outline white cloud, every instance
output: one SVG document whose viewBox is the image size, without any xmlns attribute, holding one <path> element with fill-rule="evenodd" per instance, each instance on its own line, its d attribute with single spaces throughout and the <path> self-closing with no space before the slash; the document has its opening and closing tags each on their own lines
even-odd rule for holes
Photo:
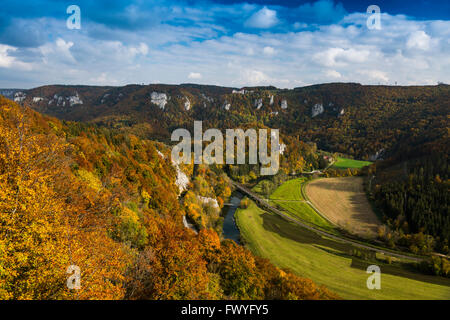
<svg viewBox="0 0 450 320">
<path fill-rule="evenodd" d="M 129 49 L 132 56 L 141 55 L 147 55 L 149 50 L 147 45 L 145 43 L 141 42 L 138 47 L 132 47 Z"/>
<path fill-rule="evenodd" d="M 1 45 L 0 43 L 0 67 L 2 67 L 9 68 L 14 62 L 14 57 L 8 55 L 8 50 L 9 52 L 17 50 L 16 48 L 6 45 Z"/>
<path fill-rule="evenodd" d="M 338 72 L 335 70 L 327 70 L 325 73 L 326 76 L 330 78 L 333 78 L 338 79 L 342 77 L 342 75 Z"/>
<path fill-rule="evenodd" d="M 17 49 L 18 48 L 7 45 L 0 44 L 0 68 L 16 68 L 20 70 L 31 70 L 32 68 L 31 64 L 20 61 L 15 57 L 8 54 L 17 51 Z"/>
<path fill-rule="evenodd" d="M 107 85 L 116 84 L 119 82 L 115 79 L 114 79 L 105 72 L 102 72 L 101 74 L 96 77 L 94 77 L 89 79 L 90 83 L 96 83 L 100 85 Z"/>
<path fill-rule="evenodd" d="M 269 78 L 264 72 L 257 70 L 243 70 L 241 73 L 241 77 L 240 81 L 243 83 L 248 83 L 252 85 L 259 85 L 267 83 L 269 79 Z"/>
<path fill-rule="evenodd" d="M 248 85 L 273 85 L 284 88 L 332 81 L 355 82 L 366 84 L 388 83 L 409 84 L 435 83 L 439 81 L 450 83 L 450 21 L 415 21 L 405 16 L 382 13 L 383 30 L 368 30 L 365 23 L 367 15 L 363 13 L 348 14 L 339 22 L 328 25 L 274 32 L 266 28 L 258 33 L 237 32 L 232 34 L 220 34 L 208 12 L 204 12 L 205 18 L 201 20 L 200 13 L 196 13 L 198 21 L 212 21 L 204 26 L 177 26 L 160 24 L 152 28 L 138 31 L 109 29 L 105 26 L 83 24 L 83 29 L 109 35 L 100 39 L 86 32 L 73 33 L 66 30 L 57 31 L 60 37 L 37 48 L 18 48 L 0 44 L 0 67 L 12 70 L 0 78 L 0 87 L 22 87 L 21 82 L 8 82 L 8 73 L 37 85 L 45 83 L 80 84 L 101 84 L 122 85 L 130 83 L 150 83 L 152 75 L 163 83 L 181 83 L 187 78 L 195 80 L 199 73 L 205 83 L 240 87 Z M 248 5 L 247 14 L 253 13 L 254 23 L 263 16 L 269 17 L 266 22 L 259 21 L 259 28 L 277 23 L 282 24 L 274 10 L 262 9 L 255 13 L 256 5 Z M 59 24 L 55 22 L 49 29 L 59 30 Z M 33 73 L 26 71 L 32 66 Z"/>
<path fill-rule="evenodd" d="M 417 48 L 422 50 L 426 50 L 430 49 L 431 39 L 424 31 L 414 31 L 409 37 L 406 44 L 408 48 Z"/>
<path fill-rule="evenodd" d="M 358 72 L 363 75 L 368 77 L 370 79 L 381 82 L 389 82 L 389 78 L 385 72 L 378 70 L 359 70 Z"/>
<path fill-rule="evenodd" d="M 245 25 L 252 28 L 267 29 L 272 27 L 276 25 L 279 21 L 277 17 L 277 12 L 274 10 L 269 9 L 266 7 L 264 7 L 258 11 L 251 16 L 246 22 Z"/>
<path fill-rule="evenodd" d="M 189 79 L 201 79 L 202 77 L 203 76 L 199 73 L 191 72 L 188 76 Z"/>
<path fill-rule="evenodd" d="M 265 48 L 264 46 L 263 52 L 265 55 L 270 56 L 274 55 L 275 53 L 275 49 L 273 47 L 267 46 Z"/>
<path fill-rule="evenodd" d="M 339 48 L 330 48 L 325 51 L 314 54 L 314 58 L 318 63 L 328 67 L 331 67 L 339 65 L 344 65 L 348 63 L 361 63 L 366 62 L 371 52 L 367 50 L 360 50 L 352 48 L 347 49 Z"/>
</svg>

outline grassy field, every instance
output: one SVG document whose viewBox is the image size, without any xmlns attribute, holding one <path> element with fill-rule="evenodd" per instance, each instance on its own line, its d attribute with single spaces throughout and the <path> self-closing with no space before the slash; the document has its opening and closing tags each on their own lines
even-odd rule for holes
<svg viewBox="0 0 450 320">
<path fill-rule="evenodd" d="M 291 200 L 305 200 L 302 195 L 301 188 L 302 184 L 306 182 L 308 180 L 305 178 L 298 178 L 296 179 L 288 180 L 280 186 L 271 194 L 270 198 L 274 200 L 276 199 Z"/>
<path fill-rule="evenodd" d="M 363 161 L 350 159 L 346 158 L 338 157 L 336 162 L 333 164 L 332 168 L 342 169 L 353 168 L 361 168 L 365 166 L 369 165 L 373 162 L 367 161 Z"/>
<path fill-rule="evenodd" d="M 313 280 L 317 283 L 324 285 L 346 299 L 450 299 L 450 279 L 423 275 L 396 265 L 390 265 L 377 262 L 381 269 L 381 290 L 369 290 L 366 286 L 368 275 L 366 271 L 368 263 L 351 257 L 347 254 L 353 249 L 351 245 L 342 243 L 320 236 L 293 223 L 289 222 L 274 214 L 266 212 L 259 208 L 251 201 L 248 209 L 238 209 L 235 214 L 236 222 L 241 232 L 241 236 L 250 250 L 257 255 L 268 258 L 276 265 L 283 268 L 288 268 L 299 275 Z"/>
<path fill-rule="evenodd" d="M 353 233 L 365 238 L 376 238 L 378 228 L 382 225 L 373 211 L 368 201 L 363 188 L 363 177 L 347 177 L 345 178 L 335 178 L 317 179 L 307 184 L 304 192 L 316 209 L 330 221 L 334 224 Z"/>
<path fill-rule="evenodd" d="M 272 205 L 274 204 L 282 208 L 287 213 L 295 218 L 299 218 L 304 221 L 312 223 L 327 230 L 332 231 L 336 228 L 325 219 L 316 213 L 306 202 L 302 194 L 302 190 L 303 184 L 308 180 L 305 178 L 297 178 L 286 182 L 276 189 L 270 196 L 270 201 Z"/>
</svg>

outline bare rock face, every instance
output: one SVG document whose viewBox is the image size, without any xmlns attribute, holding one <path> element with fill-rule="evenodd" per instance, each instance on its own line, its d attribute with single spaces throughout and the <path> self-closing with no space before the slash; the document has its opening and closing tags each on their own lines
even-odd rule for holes
<svg viewBox="0 0 450 320">
<path fill-rule="evenodd" d="M 186 111 L 190 110 L 191 106 L 191 104 L 188 98 L 186 96 L 185 100 L 186 98 L 184 105 L 184 107 Z"/>
<path fill-rule="evenodd" d="M 48 105 L 56 104 L 56 106 L 61 107 L 65 107 L 67 103 L 69 106 L 78 105 L 84 104 L 80 97 L 77 91 L 74 96 L 64 97 L 65 96 L 60 96 L 57 94 L 54 95 L 52 99 L 49 100 Z M 33 100 L 33 102 L 37 102 L 34 99 Z"/>
<path fill-rule="evenodd" d="M 230 108 L 231 106 L 232 105 L 227 102 L 225 102 L 223 106 L 224 109 L 228 111 Z"/>
<path fill-rule="evenodd" d="M 270 100 L 269 104 L 272 106 L 274 103 L 274 97 L 273 94 L 270 98 Z"/>
<path fill-rule="evenodd" d="M 111 94 L 108 93 L 104 94 L 104 95 L 101 100 L 101 104 L 105 103 L 107 99 L 110 95 Z"/>
<path fill-rule="evenodd" d="M 206 100 L 206 102 L 211 103 L 215 102 L 214 101 L 214 98 L 207 96 L 206 95 L 202 93 L 202 95 L 201 93 L 202 98 Z"/>
<path fill-rule="evenodd" d="M 41 97 L 33 97 L 33 103 L 38 103 L 43 100 L 45 99 Z"/>
<path fill-rule="evenodd" d="M 58 96 L 56 93 L 54 96 L 54 98 L 56 101 L 57 106 L 65 106 L 65 102 L 63 97 L 62 96 Z"/>
<path fill-rule="evenodd" d="M 287 109 L 288 107 L 287 100 L 285 99 L 284 98 L 281 102 L 281 109 Z"/>
<path fill-rule="evenodd" d="M 312 111 L 312 116 L 313 118 L 323 113 L 324 111 L 324 109 L 323 104 L 315 104 L 313 107 L 311 113 Z"/>
<path fill-rule="evenodd" d="M 258 110 L 263 106 L 263 102 L 262 99 L 256 99 L 254 104 L 257 110 Z"/>
<path fill-rule="evenodd" d="M 75 96 L 69 96 L 67 99 L 70 105 L 71 106 L 79 104 L 83 104 L 83 102 L 80 98 L 78 93 L 77 91 Z"/>
<path fill-rule="evenodd" d="M 343 109 L 341 109 L 339 113 L 339 116 L 343 116 L 345 114 L 345 110 Z"/>
<path fill-rule="evenodd" d="M 181 169 L 177 163 L 172 160 L 172 165 L 175 167 L 177 175 L 175 182 L 176 185 L 179 189 L 179 196 L 183 191 L 187 190 L 189 183 L 190 183 L 189 178 Z M 165 157 L 162 153 L 160 156 L 164 159 Z"/>
<path fill-rule="evenodd" d="M 167 105 L 168 98 L 166 94 L 164 93 L 152 92 L 151 95 L 151 103 L 153 103 L 157 105 L 160 109 L 164 110 L 166 103 Z"/>
<path fill-rule="evenodd" d="M 24 101 L 26 97 L 26 94 L 23 92 L 19 91 L 14 94 L 14 102 L 19 102 L 19 103 Z"/>
<path fill-rule="evenodd" d="M 204 205 L 210 205 L 215 208 L 217 209 L 221 209 L 220 208 L 218 204 L 217 199 L 212 198 L 208 197 L 205 197 L 197 195 L 197 199 Z"/>
</svg>

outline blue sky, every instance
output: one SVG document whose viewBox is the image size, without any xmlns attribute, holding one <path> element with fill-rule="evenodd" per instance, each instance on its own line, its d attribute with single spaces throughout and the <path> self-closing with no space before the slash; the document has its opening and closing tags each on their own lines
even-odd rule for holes
<svg viewBox="0 0 450 320">
<path fill-rule="evenodd" d="M 386 1 L 372 0 L 368 1 L 304 0 L 295 1 L 255 0 L 244 1 L 228 0 L 155 0 L 151 1 L 77 0 L 69 1 L 47 0 L 3 0 L 0 13 L 0 88 L 28 88 L 48 84 L 124 85 L 130 83 L 183 83 L 190 82 L 238 87 L 256 85 L 274 85 L 283 89 L 324 82 L 359 82 L 365 84 L 435 84 L 439 81 L 450 83 L 450 1 Z M 74 4 L 81 8 L 81 30 L 73 30 L 66 28 L 67 7 Z M 374 4 L 381 8 L 381 30 L 370 30 L 367 26 L 367 7 Z"/>
</svg>

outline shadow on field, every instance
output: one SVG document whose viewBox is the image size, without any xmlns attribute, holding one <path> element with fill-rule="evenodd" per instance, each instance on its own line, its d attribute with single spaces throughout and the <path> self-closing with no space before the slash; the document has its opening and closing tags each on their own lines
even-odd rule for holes
<svg viewBox="0 0 450 320">
<path fill-rule="evenodd" d="M 325 238 L 317 234 L 294 223 L 284 219 L 280 217 L 270 213 L 265 212 L 260 215 L 263 221 L 263 228 L 270 232 L 274 232 L 285 238 L 304 244 L 317 245 L 328 247 L 338 251 L 345 252 L 350 252 L 352 246 L 348 244 L 337 242 L 333 240 Z M 337 254 L 336 251 L 332 253 Z"/>
<path fill-rule="evenodd" d="M 388 274 L 396 276 L 410 279 L 439 285 L 450 286 L 450 279 L 442 277 L 435 276 L 422 274 L 415 270 L 413 266 L 407 264 L 403 264 L 400 266 L 396 265 L 389 265 L 378 262 L 374 262 L 364 261 L 353 257 L 351 267 L 357 269 L 361 270 L 366 271 L 368 266 L 374 264 L 379 266 L 381 271 L 381 278 L 384 274 Z M 450 297 L 450 290 L 449 295 Z"/>
<path fill-rule="evenodd" d="M 323 237 L 311 231 L 271 213 L 264 212 L 260 215 L 263 221 L 263 228 L 269 232 L 273 232 L 284 238 L 303 244 L 311 245 L 329 254 L 352 259 L 351 267 L 366 272 L 368 266 L 374 264 L 380 266 L 382 274 L 389 274 L 414 280 L 440 285 L 450 286 L 450 279 L 434 276 L 422 274 L 415 270 L 411 265 L 405 264 L 388 265 L 380 261 L 365 261 L 353 257 L 349 254 L 355 247 L 350 244 L 343 243 Z"/>
</svg>

